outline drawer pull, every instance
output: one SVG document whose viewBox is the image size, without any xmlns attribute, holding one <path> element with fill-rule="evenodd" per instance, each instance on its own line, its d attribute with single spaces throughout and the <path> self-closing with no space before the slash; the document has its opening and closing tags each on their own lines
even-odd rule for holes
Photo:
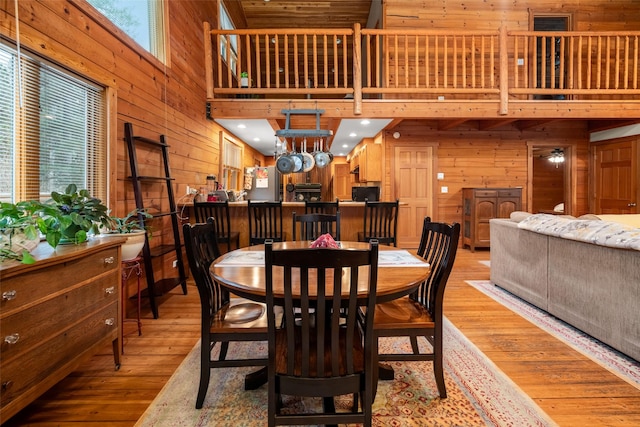
<svg viewBox="0 0 640 427">
<path fill-rule="evenodd" d="M 112 326 L 115 325 L 116 322 L 114 318 L 109 318 L 105 320 L 105 324 L 108 326 Z"/>
<path fill-rule="evenodd" d="M 16 333 L 9 335 L 5 336 L 4 341 L 8 344 L 15 344 L 19 341 L 20 335 L 17 333 Z"/>
<path fill-rule="evenodd" d="M 2 391 L 6 391 L 12 388 L 13 384 L 13 381 L 9 380 L 8 381 L 2 382 Z"/>
<path fill-rule="evenodd" d="M 15 299 L 17 295 L 17 291 L 15 290 L 9 290 L 11 291 L 6 291 L 2 293 L 2 300 L 5 301 L 9 301 Z"/>
<path fill-rule="evenodd" d="M 109 287 L 105 289 L 105 293 L 108 294 L 114 294 L 115 292 L 115 287 L 111 286 L 113 287 Z"/>
<path fill-rule="evenodd" d="M 113 264 L 115 261 L 115 257 L 111 256 L 110 257 L 106 257 L 104 260 L 104 264 L 106 265 Z"/>
</svg>

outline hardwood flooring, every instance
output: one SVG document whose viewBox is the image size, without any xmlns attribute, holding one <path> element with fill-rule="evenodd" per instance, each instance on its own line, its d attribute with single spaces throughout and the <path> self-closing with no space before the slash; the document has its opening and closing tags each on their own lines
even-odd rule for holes
<svg viewBox="0 0 640 427">
<path fill-rule="evenodd" d="M 474 253 L 461 248 L 448 285 L 445 298 L 445 315 L 482 351 L 561 426 L 640 426 L 640 390 L 622 380 L 465 283 L 464 280 L 485 280 L 489 278 L 489 269 L 477 261 L 489 259 L 489 252 L 479 250 Z M 71 425 L 94 426 L 133 426 L 196 342 L 199 334 L 199 299 L 194 285 L 190 282 L 188 295 L 184 296 L 179 288 L 160 300 L 160 318 L 154 320 L 148 309 L 143 309 L 142 337 L 137 335 L 134 323 L 125 323 L 124 353 L 120 371 L 114 370 L 111 346 L 107 348 L 3 425 L 10 426 L 67 426 Z"/>
</svg>

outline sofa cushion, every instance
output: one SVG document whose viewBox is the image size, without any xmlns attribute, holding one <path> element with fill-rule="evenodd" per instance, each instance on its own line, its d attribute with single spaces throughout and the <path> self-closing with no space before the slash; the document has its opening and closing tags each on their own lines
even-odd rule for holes
<svg viewBox="0 0 640 427">
<path fill-rule="evenodd" d="M 510 220 L 514 222 L 519 222 L 534 214 L 528 212 L 520 211 L 512 211 L 510 215 Z"/>
</svg>

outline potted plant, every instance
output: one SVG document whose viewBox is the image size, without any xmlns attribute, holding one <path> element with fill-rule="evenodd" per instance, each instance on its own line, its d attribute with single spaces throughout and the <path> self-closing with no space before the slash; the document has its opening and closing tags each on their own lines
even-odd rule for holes
<svg viewBox="0 0 640 427">
<path fill-rule="evenodd" d="M 143 210 L 135 209 L 123 217 L 109 216 L 102 222 L 103 230 L 101 236 L 106 237 L 127 237 L 126 241 L 122 246 L 122 260 L 125 261 L 133 259 L 137 257 L 145 243 L 145 234 L 148 228 L 144 226 L 140 219 L 151 219 L 154 216 Z"/>
<path fill-rule="evenodd" d="M 76 184 L 70 184 L 66 188 L 64 193 L 52 192 L 51 200 L 40 204 L 39 212 L 41 216 L 38 220 L 39 231 L 44 235 L 47 242 L 54 248 L 59 244 L 66 244 L 73 243 L 78 244 L 86 241 L 89 234 L 99 234 L 99 225 L 104 223 L 108 218 L 107 208 L 100 199 L 91 196 L 87 189 L 78 190 Z"/>
<path fill-rule="evenodd" d="M 6 259 L 14 259 L 26 264 L 33 264 L 35 260 L 30 252 L 36 248 L 40 241 L 40 239 L 37 223 L 39 205 L 29 201 L 24 201 L 16 204 L 4 202 L 0 203 L 0 262 Z"/>
</svg>

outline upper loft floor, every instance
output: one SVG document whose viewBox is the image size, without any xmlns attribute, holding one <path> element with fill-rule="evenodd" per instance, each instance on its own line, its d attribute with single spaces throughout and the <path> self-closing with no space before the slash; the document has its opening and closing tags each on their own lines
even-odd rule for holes
<svg viewBox="0 0 640 427">
<path fill-rule="evenodd" d="M 640 122 L 640 31 L 536 31 L 510 30 L 504 26 L 493 31 L 471 30 L 365 29 L 356 24 L 352 28 L 304 29 L 254 29 L 222 30 L 214 29 L 204 22 L 207 101 L 211 115 L 217 118 L 282 118 L 282 108 L 323 108 L 323 118 L 447 119 L 451 123 L 468 120 L 498 121 L 568 119 L 601 120 L 603 124 L 619 120 L 625 124 Z"/>
</svg>

